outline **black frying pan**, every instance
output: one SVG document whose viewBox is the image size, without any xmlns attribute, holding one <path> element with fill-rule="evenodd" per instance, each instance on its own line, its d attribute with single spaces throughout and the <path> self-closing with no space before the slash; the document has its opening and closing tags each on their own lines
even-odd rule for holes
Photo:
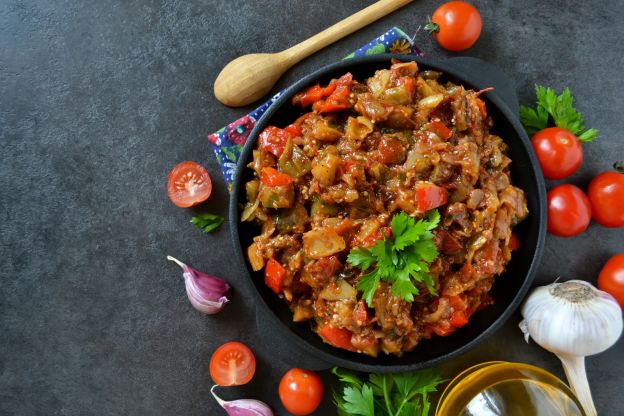
<svg viewBox="0 0 624 416">
<path fill-rule="evenodd" d="M 386 54 L 359 58 L 331 64 L 305 77 L 288 89 L 264 114 L 253 129 L 243 150 L 236 171 L 229 208 L 231 231 L 237 262 L 248 271 L 243 284 L 250 285 L 256 305 L 256 318 L 260 334 L 276 356 L 296 366 L 317 370 L 325 369 L 335 365 L 366 372 L 398 372 L 419 369 L 440 364 L 464 353 L 496 331 L 512 314 L 522 301 L 530 286 L 540 260 L 546 232 L 546 193 L 541 171 L 531 148 L 530 142 L 517 117 L 518 104 L 514 89 L 508 79 L 494 67 L 476 58 L 456 58 L 441 62 L 411 56 Z M 520 238 L 520 249 L 514 253 L 505 273 L 497 278 L 490 293 L 495 304 L 473 315 L 467 325 L 448 337 L 438 337 L 423 341 L 412 351 L 400 357 L 388 356 L 382 353 L 376 358 L 336 348 L 325 343 L 312 331 L 308 322 L 292 323 L 292 314 L 285 302 L 265 286 L 262 272 L 253 272 L 246 258 L 246 250 L 259 230 L 249 223 L 240 223 L 240 208 L 245 202 L 244 184 L 253 177 L 253 172 L 245 167 L 249 162 L 259 134 L 268 124 L 283 126 L 292 123 L 302 111 L 290 104 L 293 95 L 304 88 L 319 82 L 323 85 L 349 71 L 360 82 L 374 74 L 375 70 L 389 68 L 391 57 L 403 61 L 416 60 L 420 69 L 430 69 L 444 72 L 443 78 L 476 90 L 494 86 L 495 90 L 484 94 L 489 114 L 494 118 L 493 133 L 500 135 L 510 147 L 509 154 L 513 161 L 510 168 L 513 183 L 525 191 L 530 214 L 514 231 Z"/>
</svg>

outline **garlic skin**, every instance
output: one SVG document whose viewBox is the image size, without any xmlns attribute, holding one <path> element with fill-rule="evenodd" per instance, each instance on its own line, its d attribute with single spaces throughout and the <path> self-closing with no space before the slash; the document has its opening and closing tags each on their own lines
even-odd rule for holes
<svg viewBox="0 0 624 416">
<path fill-rule="evenodd" d="M 583 406 L 587 416 L 593 416 L 597 414 L 592 398 L 585 370 L 584 357 L 605 351 L 617 342 L 623 330 L 622 310 L 616 300 L 609 294 L 599 290 L 589 283 L 581 280 L 571 280 L 566 282 L 553 284 L 536 288 L 531 292 L 521 310 L 524 319 L 519 325 L 528 343 L 530 337 L 543 348 L 556 354 L 562 363 L 570 386 Z"/>
<path fill-rule="evenodd" d="M 578 280 L 571 280 L 563 283 L 554 283 L 550 285 L 536 288 L 527 299 L 521 310 L 527 328 L 522 328 L 528 343 L 529 335 L 537 343 L 553 353 L 580 356 L 587 356 L 597 354 L 604 351 L 613 345 L 619 338 L 623 328 L 622 311 L 613 297 L 607 293 L 597 289 L 587 282 Z"/>
</svg>

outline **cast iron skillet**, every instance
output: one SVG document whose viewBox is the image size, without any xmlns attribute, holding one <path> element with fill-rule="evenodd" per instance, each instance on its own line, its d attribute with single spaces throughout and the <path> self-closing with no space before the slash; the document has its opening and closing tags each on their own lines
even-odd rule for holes
<svg viewBox="0 0 624 416">
<path fill-rule="evenodd" d="M 335 365 L 366 372 L 397 372 L 413 370 L 436 365 L 463 354 L 497 330 L 512 314 L 519 305 L 530 286 L 540 260 L 545 236 L 546 221 L 545 204 L 545 187 L 542 174 L 527 137 L 516 116 L 518 105 L 514 90 L 506 77 L 496 69 L 483 61 L 472 58 L 454 58 L 443 63 L 411 56 L 387 54 L 358 58 L 329 65 L 305 77 L 284 92 L 260 119 L 252 131 L 241 155 L 236 171 L 230 202 L 231 232 L 238 264 L 247 269 L 248 279 L 244 279 L 254 295 L 258 328 L 264 342 L 279 358 L 296 366 L 319 370 Z M 525 191 L 530 215 L 514 230 L 518 235 L 521 243 L 507 267 L 507 271 L 496 279 L 491 292 L 494 304 L 473 315 L 467 325 L 449 337 L 438 337 L 423 341 L 412 351 L 400 357 L 390 356 L 381 353 L 375 358 L 333 347 L 325 343 L 312 331 L 308 322 L 292 323 L 292 314 L 285 302 L 265 286 L 262 272 L 253 272 L 246 258 L 247 248 L 258 231 L 254 225 L 239 222 L 241 207 L 245 201 L 244 184 L 253 177 L 253 172 L 245 167 L 251 159 L 258 135 L 268 125 L 284 126 L 293 122 L 302 111 L 290 104 L 293 94 L 317 82 L 324 84 L 350 71 L 359 82 L 374 74 L 375 70 L 389 68 L 391 57 L 403 61 L 416 60 L 420 69 L 431 69 L 443 72 L 443 78 L 470 88 L 479 89 L 494 86 L 495 90 L 484 94 L 488 111 L 494 120 L 493 132 L 501 136 L 510 147 L 509 155 L 513 161 L 510 168 L 513 183 Z"/>
</svg>

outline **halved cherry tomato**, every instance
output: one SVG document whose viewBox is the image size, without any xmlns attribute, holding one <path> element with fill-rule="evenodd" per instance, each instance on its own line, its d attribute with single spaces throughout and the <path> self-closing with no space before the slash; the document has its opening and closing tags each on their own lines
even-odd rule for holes
<svg viewBox="0 0 624 416">
<path fill-rule="evenodd" d="M 444 123 L 439 120 L 433 120 L 428 124 L 428 129 L 437 135 L 441 140 L 447 140 L 452 137 L 452 131 Z"/>
<path fill-rule="evenodd" d="M 592 212 L 590 202 L 586 195 L 576 186 L 568 184 L 564 184 L 551 189 L 547 194 L 548 222 L 547 228 L 549 233 L 563 237 L 569 237 L 577 235 L 586 229 L 590 222 Z"/>
<path fill-rule="evenodd" d="M 228 342 L 219 347 L 212 355 L 209 368 L 211 377 L 216 384 L 223 386 L 229 386 L 242 385 L 248 383 L 252 378 L 255 372 L 256 366 L 255 356 L 249 348 L 240 342 Z"/>
<path fill-rule="evenodd" d="M 352 107 L 349 98 L 351 91 L 352 77 L 352 73 L 347 73 L 339 78 L 336 82 L 336 88 L 334 92 L 329 95 L 325 101 L 318 101 L 312 108 L 319 113 L 324 113 L 338 111 Z"/>
<path fill-rule="evenodd" d="M 415 193 L 416 197 L 416 207 L 419 211 L 424 212 L 438 207 L 445 204 L 448 199 L 448 194 L 445 189 L 432 183 L 421 183 L 417 184 Z"/>
<path fill-rule="evenodd" d="M 461 1 L 452 1 L 444 4 L 439 7 L 434 12 L 430 23 L 425 26 L 425 29 L 431 33 L 443 48 L 452 51 L 460 51 L 469 48 L 476 42 L 480 35 L 482 27 L 482 22 L 481 15 L 475 7 L 468 3 Z"/>
<path fill-rule="evenodd" d="M 290 135 L 287 131 L 281 129 L 274 126 L 268 126 L 263 130 L 259 136 L 259 140 L 260 148 L 275 155 L 275 156 L 280 157 L 283 152 L 287 142 Z"/>
<path fill-rule="evenodd" d="M 624 309 L 624 253 L 619 253 L 609 259 L 603 267 L 598 277 L 598 288 L 612 295 L 618 302 L 621 308 Z"/>
<path fill-rule="evenodd" d="M 611 171 L 604 172 L 595 177 L 590 183 L 588 190 L 588 196 L 592 206 L 592 213 L 594 220 L 603 226 L 608 227 L 620 227 L 624 226 L 624 174 L 616 172 Z"/>
<path fill-rule="evenodd" d="M 302 92 L 298 93 L 293 97 L 292 101 L 293 105 L 297 105 L 301 107 L 306 107 L 328 96 L 335 90 L 337 85 L 335 81 L 333 81 L 326 87 L 321 87 L 317 84 L 309 88 Z"/>
<path fill-rule="evenodd" d="M 265 185 L 270 187 L 281 186 L 287 185 L 293 182 L 293 178 L 286 174 L 278 171 L 274 168 L 270 167 L 264 167 L 261 172 L 261 182 Z"/>
<path fill-rule="evenodd" d="M 296 368 L 292 368 L 282 378 L 279 385 L 279 397 L 285 409 L 290 413 L 297 416 L 302 416 L 309 415 L 317 409 L 321 402 L 323 395 L 323 384 L 319 376 L 313 371 Z"/>
<path fill-rule="evenodd" d="M 185 161 L 175 166 L 168 175 L 168 182 L 167 189 L 170 200 L 178 207 L 191 207 L 203 202 L 209 198 L 212 188 L 211 178 L 205 168 L 195 162 L 189 161 Z"/>
<path fill-rule="evenodd" d="M 347 329 L 343 328 L 335 328 L 328 323 L 318 326 L 318 334 L 322 337 L 324 341 L 336 347 L 345 349 L 351 351 L 356 351 L 351 342 L 352 332 Z"/>
<path fill-rule="evenodd" d="M 550 127 L 540 131 L 531 137 L 531 143 L 537 157 L 544 176 L 547 179 L 559 180 L 567 177 L 576 171 L 581 165 L 583 158 L 582 146 L 576 136 L 568 130 L 557 127 Z"/>
<path fill-rule="evenodd" d="M 286 278 L 287 272 L 285 268 L 278 262 L 272 258 L 268 260 L 265 270 L 265 284 L 270 288 L 277 294 L 281 292 L 284 280 Z"/>
</svg>

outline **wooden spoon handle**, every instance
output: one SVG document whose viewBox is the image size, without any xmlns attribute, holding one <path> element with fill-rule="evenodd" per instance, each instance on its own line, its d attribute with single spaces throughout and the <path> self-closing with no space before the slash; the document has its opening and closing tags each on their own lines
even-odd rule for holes
<svg viewBox="0 0 624 416">
<path fill-rule="evenodd" d="M 405 5 L 414 0 L 381 0 L 352 15 L 294 46 L 279 53 L 289 67 L 304 58 L 308 56 L 353 32 L 371 23 Z"/>
</svg>

